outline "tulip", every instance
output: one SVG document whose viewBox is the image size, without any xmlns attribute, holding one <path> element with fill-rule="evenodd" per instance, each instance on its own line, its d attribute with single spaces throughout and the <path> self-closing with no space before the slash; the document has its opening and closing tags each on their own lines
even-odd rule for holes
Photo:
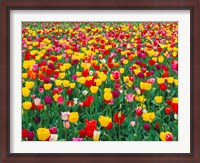
<svg viewBox="0 0 200 163">
<path fill-rule="evenodd" d="M 57 100 L 58 104 L 63 104 L 64 100 L 65 99 L 61 96 L 59 96 Z"/>
<path fill-rule="evenodd" d="M 112 75 L 115 80 L 119 80 L 120 76 L 120 72 L 118 71 L 114 71 L 113 70 Z"/>
<path fill-rule="evenodd" d="M 143 125 L 145 126 L 143 126 L 146 131 L 149 131 L 150 130 L 150 126 L 147 122 L 146 124 Z"/>
<path fill-rule="evenodd" d="M 28 133 L 29 131 L 25 129 L 22 129 L 22 138 L 27 138 L 28 137 Z"/>
<path fill-rule="evenodd" d="M 174 119 L 177 120 L 178 118 L 178 114 L 174 114 Z"/>
<path fill-rule="evenodd" d="M 35 116 L 34 119 L 34 121 L 36 124 L 40 122 L 40 117 L 39 116 Z"/>
<path fill-rule="evenodd" d="M 70 128 L 70 124 L 69 121 L 65 122 L 64 120 L 63 122 L 63 127 L 66 127 L 64 128 L 69 129 Z"/>
<path fill-rule="evenodd" d="M 136 113 L 137 116 L 141 116 L 143 113 L 143 111 L 141 107 L 138 107 L 135 109 Z"/>
<path fill-rule="evenodd" d="M 134 99 L 133 96 L 134 98 L 133 94 L 127 94 L 125 98 L 126 98 L 127 102 L 133 102 Z"/>
<path fill-rule="evenodd" d="M 35 133 L 33 132 L 35 131 L 28 131 L 28 135 L 27 138 L 28 136 L 28 141 L 33 141 Z"/>
<path fill-rule="evenodd" d="M 121 93 L 117 90 L 113 90 L 112 92 L 112 96 L 115 98 L 117 98 L 120 94 Z"/>
<path fill-rule="evenodd" d="M 57 141 L 58 139 L 58 134 L 51 134 L 50 137 L 49 141 Z"/>
<path fill-rule="evenodd" d="M 40 105 L 41 101 L 41 99 L 40 98 L 36 98 L 34 99 L 34 103 L 36 106 Z"/>
<path fill-rule="evenodd" d="M 171 114 L 171 108 L 167 107 L 165 108 L 165 112 L 167 115 Z"/>
<path fill-rule="evenodd" d="M 69 87 L 66 91 L 67 94 L 70 95 L 72 94 L 72 89 L 70 88 Z"/>
<path fill-rule="evenodd" d="M 130 123 L 133 128 L 136 124 L 136 122 L 135 121 L 131 121 Z"/>
<path fill-rule="evenodd" d="M 93 135 L 93 139 L 94 141 L 98 141 L 100 137 L 100 133 L 102 132 L 94 130 Z"/>
<path fill-rule="evenodd" d="M 61 116 L 62 120 L 67 121 L 70 114 L 70 112 L 61 112 Z"/>
<path fill-rule="evenodd" d="M 57 130 L 57 128 L 55 127 L 51 127 L 53 128 L 49 128 L 50 133 L 52 134 L 56 134 Z"/>
<path fill-rule="evenodd" d="M 72 141 L 82 141 L 84 139 L 82 138 L 72 138 Z"/>
<path fill-rule="evenodd" d="M 52 98 L 50 96 L 46 96 L 44 99 L 45 103 L 47 104 L 51 104 L 52 102 Z"/>
</svg>

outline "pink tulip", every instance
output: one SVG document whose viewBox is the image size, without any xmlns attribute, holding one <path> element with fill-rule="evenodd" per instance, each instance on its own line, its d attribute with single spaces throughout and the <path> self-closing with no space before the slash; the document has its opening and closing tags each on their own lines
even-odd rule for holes
<svg viewBox="0 0 200 163">
<path fill-rule="evenodd" d="M 72 138 L 72 141 L 82 141 L 83 138 Z"/>
<path fill-rule="evenodd" d="M 40 93 L 44 92 L 44 88 L 40 87 L 39 90 Z"/>
<path fill-rule="evenodd" d="M 63 104 L 64 100 L 65 99 L 61 96 L 59 96 L 57 100 L 58 104 Z"/>
<path fill-rule="evenodd" d="M 133 94 L 127 94 L 125 98 L 126 98 L 127 102 L 133 102 L 134 98 L 133 99 Z"/>
<path fill-rule="evenodd" d="M 155 78 L 151 78 L 146 81 L 152 84 L 156 83 L 155 82 Z"/>
<path fill-rule="evenodd" d="M 40 98 L 36 98 L 35 100 L 34 98 L 34 102 L 36 106 L 40 105 L 41 103 L 41 99 Z"/>
<path fill-rule="evenodd" d="M 69 112 L 61 112 L 61 116 L 62 120 L 66 121 L 66 119 L 67 121 L 70 114 Z"/>
<path fill-rule="evenodd" d="M 119 80 L 120 76 L 120 72 L 118 71 L 114 71 L 113 70 L 112 75 L 115 80 Z"/>
<path fill-rule="evenodd" d="M 63 122 L 63 127 L 65 127 L 67 129 L 71 128 L 70 127 L 70 122 L 68 120 L 67 122 Z"/>
<path fill-rule="evenodd" d="M 136 124 L 136 122 L 135 121 L 131 121 L 130 123 L 133 128 Z"/>
</svg>

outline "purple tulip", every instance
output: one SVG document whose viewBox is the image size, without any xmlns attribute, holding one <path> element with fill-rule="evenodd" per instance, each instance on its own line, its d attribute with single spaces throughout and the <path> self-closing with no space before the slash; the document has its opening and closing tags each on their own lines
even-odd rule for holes
<svg viewBox="0 0 200 163">
<path fill-rule="evenodd" d="M 46 96 L 44 99 L 45 103 L 47 104 L 51 104 L 52 102 L 52 98 L 50 96 Z"/>
<path fill-rule="evenodd" d="M 78 59 L 74 59 L 73 62 L 74 64 L 78 64 L 79 60 Z"/>
<path fill-rule="evenodd" d="M 150 71 L 150 72 L 152 76 L 155 72 L 153 70 Z"/>
<path fill-rule="evenodd" d="M 149 131 L 150 130 L 150 126 L 147 122 L 146 124 L 143 125 L 145 126 L 143 126 L 146 131 Z"/>
<path fill-rule="evenodd" d="M 138 56 L 139 57 L 143 59 L 147 57 L 146 56 L 144 53 L 139 53 Z"/>
<path fill-rule="evenodd" d="M 54 63 L 49 63 L 48 66 L 48 68 L 53 69 L 55 69 L 54 65 L 52 64 Z"/>
<path fill-rule="evenodd" d="M 136 59 L 135 64 L 139 65 L 141 63 L 139 62 L 141 61 L 137 60 Z"/>
<path fill-rule="evenodd" d="M 45 77 L 43 81 L 45 81 L 43 82 L 47 84 L 50 83 L 50 78 Z"/>
<path fill-rule="evenodd" d="M 138 76 L 140 78 L 144 78 L 144 75 L 142 72 L 138 73 L 137 77 Z"/>
<path fill-rule="evenodd" d="M 161 65 L 160 64 L 156 64 L 156 68 L 157 70 L 161 69 Z"/>
<path fill-rule="evenodd" d="M 115 98 L 117 98 L 119 96 L 120 92 L 117 90 L 113 90 L 112 92 L 112 96 Z"/>
<path fill-rule="evenodd" d="M 28 136 L 28 141 L 33 141 L 35 133 L 33 132 L 35 131 L 28 131 L 28 135 L 27 138 Z"/>
<path fill-rule="evenodd" d="M 40 122 L 40 117 L 39 116 L 35 116 L 34 119 L 34 121 L 36 124 Z"/>
<path fill-rule="evenodd" d="M 133 84 L 132 89 L 135 89 L 137 87 L 134 85 Z"/>
</svg>

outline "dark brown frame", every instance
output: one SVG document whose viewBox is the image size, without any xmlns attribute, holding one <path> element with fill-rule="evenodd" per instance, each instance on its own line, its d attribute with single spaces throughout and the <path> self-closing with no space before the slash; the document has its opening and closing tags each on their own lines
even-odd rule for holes
<svg viewBox="0 0 200 163">
<path fill-rule="evenodd" d="M 1 127 L 0 132 L 0 162 L 162 162 L 160 163 L 167 162 L 174 163 L 178 161 L 186 163 L 187 162 L 196 163 L 200 162 L 200 120 L 198 119 L 200 115 L 198 110 L 199 102 L 199 72 L 200 68 L 199 64 L 200 58 L 200 52 L 199 48 L 200 44 L 199 38 L 200 14 L 199 10 L 200 8 L 200 0 L 127 0 L 103 0 L 99 1 L 89 0 L 66 0 L 68 1 L 60 0 L 17 0 L 3 0 L 1 3 L 1 38 L 0 49 L 1 53 L 0 60 L 0 67 L 1 76 L 0 85 L 1 89 L 0 94 L 0 109 L 1 107 L 0 116 Z M 182 154 L 155 154 L 157 153 L 149 154 L 108 154 L 104 153 L 98 154 L 49 154 L 14 154 L 10 153 L 10 131 L 9 133 L 10 125 L 10 56 L 10 33 L 10 10 L 34 10 L 36 9 L 41 10 L 50 9 L 57 10 L 61 9 L 72 10 L 89 10 L 93 9 L 112 10 L 184 10 L 190 10 L 191 14 L 191 18 L 190 27 L 191 27 L 190 34 L 191 50 L 190 56 L 191 56 L 190 78 L 191 82 L 190 89 L 191 87 L 191 107 L 190 105 L 191 113 L 191 129 L 190 136 L 191 152 L 188 154 L 180 153 Z"/>
</svg>

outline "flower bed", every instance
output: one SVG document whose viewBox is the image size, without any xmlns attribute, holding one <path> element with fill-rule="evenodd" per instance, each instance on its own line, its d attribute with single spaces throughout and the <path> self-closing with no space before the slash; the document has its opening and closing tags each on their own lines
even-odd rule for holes
<svg viewBox="0 0 200 163">
<path fill-rule="evenodd" d="M 108 22 L 104 23 L 90 22 L 40 22 L 36 23 L 32 22 L 22 22 L 22 140 L 27 141 L 140 141 L 178 141 L 178 22 L 150 22 L 138 23 Z"/>
</svg>

